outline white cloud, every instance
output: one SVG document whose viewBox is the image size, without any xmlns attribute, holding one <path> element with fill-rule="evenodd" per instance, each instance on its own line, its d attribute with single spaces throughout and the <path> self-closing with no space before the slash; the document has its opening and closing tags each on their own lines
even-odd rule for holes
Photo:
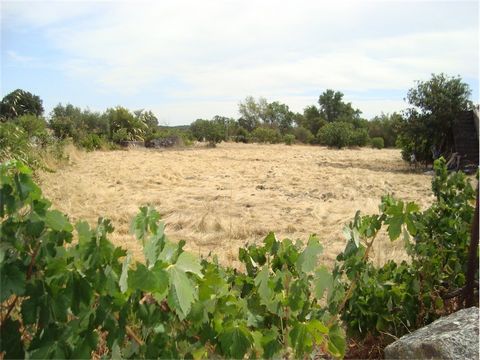
<svg viewBox="0 0 480 360">
<path fill-rule="evenodd" d="M 6 15 L 19 17 L 21 23 L 41 27 L 51 43 L 65 55 L 62 68 L 72 80 L 90 78 L 97 86 L 96 93 L 112 93 L 129 96 L 152 92 L 168 95 L 172 102 L 162 107 L 151 105 L 163 110 L 170 121 L 188 122 L 193 117 L 206 117 L 221 113 L 232 115 L 236 113 L 237 103 L 247 95 L 264 96 L 270 99 L 289 99 L 291 108 L 299 112 L 307 105 L 316 102 L 303 94 L 318 93 L 327 88 L 367 93 L 373 90 L 405 90 L 413 85 L 413 80 L 426 78 L 432 73 L 443 72 L 478 79 L 478 19 L 462 24 L 462 17 L 469 16 L 469 4 L 414 2 L 368 2 L 348 1 L 332 2 L 305 1 L 291 2 L 265 1 L 259 2 L 163 1 L 159 2 L 79 3 L 42 3 L 38 5 L 7 6 Z M 396 110 L 401 99 L 382 98 L 374 101 L 363 98 L 354 103 L 367 114 L 383 105 L 387 111 Z"/>
</svg>

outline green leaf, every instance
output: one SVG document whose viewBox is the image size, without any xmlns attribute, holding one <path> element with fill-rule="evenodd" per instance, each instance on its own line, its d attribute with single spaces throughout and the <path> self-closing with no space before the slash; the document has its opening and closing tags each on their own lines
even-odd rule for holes
<svg viewBox="0 0 480 360">
<path fill-rule="evenodd" d="M 258 292 L 260 296 L 261 302 L 261 303 L 265 305 L 269 303 L 271 299 L 273 294 L 273 290 L 269 287 L 269 271 L 268 266 L 265 265 L 255 278 L 255 284 L 258 288 Z"/>
<path fill-rule="evenodd" d="M 278 251 L 279 247 L 279 243 L 276 238 L 275 233 L 271 232 L 265 237 L 264 241 L 265 247 L 265 248 L 271 255 L 275 255 Z"/>
<path fill-rule="evenodd" d="M 181 320 L 183 320 L 190 312 L 192 304 L 197 297 L 197 290 L 196 288 L 183 270 L 178 268 L 175 266 L 171 266 L 168 270 L 170 277 L 170 291 L 168 297 L 169 306 L 174 309 Z"/>
<path fill-rule="evenodd" d="M 5 351 L 5 359 L 17 359 L 24 358 L 25 356 L 23 345 L 21 338 L 20 328 L 20 324 L 18 320 L 12 320 L 9 316 L 2 325 L 2 331 L 0 345 L 0 352 Z"/>
<path fill-rule="evenodd" d="M 66 216 L 59 211 L 55 210 L 50 210 L 46 212 L 45 220 L 46 224 L 52 229 L 56 231 L 64 231 L 71 232 L 73 229 L 73 227 L 69 222 Z"/>
<path fill-rule="evenodd" d="M 297 260 L 297 268 L 303 272 L 307 273 L 308 272 L 312 272 L 317 264 L 317 259 L 319 254 L 321 254 L 323 247 L 315 236 L 311 236 L 309 240 L 307 245 L 303 252 L 300 255 Z"/>
<path fill-rule="evenodd" d="M 161 236 L 153 235 L 145 242 L 144 251 L 145 258 L 148 268 L 154 266 L 159 257 L 159 255 L 165 243 L 165 239 L 163 235 Z"/>
<path fill-rule="evenodd" d="M 272 358 L 281 351 L 282 345 L 279 340 L 279 336 L 278 329 L 273 328 L 271 329 L 262 329 L 263 336 L 261 342 L 264 352 L 264 358 Z"/>
<path fill-rule="evenodd" d="M 113 346 L 112 345 L 111 359 L 114 360 L 121 360 L 123 359 L 120 347 L 118 344 L 118 341 L 115 340 Z"/>
<path fill-rule="evenodd" d="M 85 221 L 81 221 L 76 224 L 76 228 L 78 235 L 80 244 L 88 242 L 91 240 L 93 234 L 88 223 Z"/>
<path fill-rule="evenodd" d="M 246 327 L 241 325 L 236 326 L 228 327 L 220 334 L 219 338 L 222 350 L 227 357 L 238 359 L 243 359 L 248 350 L 251 348 L 253 341 L 252 337 L 250 333 Z"/>
<path fill-rule="evenodd" d="M 20 296 L 24 294 L 25 290 L 25 284 L 26 280 L 25 273 L 18 268 L 16 263 L 9 263 L 4 266 L 1 270 L 0 275 L 0 284 L 1 288 L 0 295 L 0 303 L 8 299 L 11 295 L 15 295 Z"/>
<path fill-rule="evenodd" d="M 322 266 L 316 270 L 313 282 L 314 282 L 314 290 L 315 296 L 319 301 L 323 297 L 325 290 L 331 291 L 333 284 L 333 278 L 331 272 L 324 266 Z"/>
<path fill-rule="evenodd" d="M 340 327 L 336 324 L 329 329 L 329 337 L 328 348 L 330 352 L 333 356 L 343 358 L 345 354 L 346 344 L 345 335 Z"/>
<path fill-rule="evenodd" d="M 310 334 L 308 329 L 307 324 L 301 322 L 297 322 L 294 326 L 290 332 L 290 337 L 291 345 L 294 350 L 297 357 L 301 357 L 306 352 L 310 352 L 312 348 L 313 344 L 313 340 Z"/>
<path fill-rule="evenodd" d="M 389 226 L 388 227 L 388 231 L 389 237 L 392 241 L 396 239 L 400 236 L 403 222 L 403 216 L 397 216 L 390 218 L 388 221 Z"/>
<path fill-rule="evenodd" d="M 175 262 L 175 267 L 179 268 L 185 272 L 189 272 L 194 274 L 201 278 L 203 277 L 203 275 L 201 271 L 202 267 L 197 257 L 190 253 L 184 252 L 183 251 L 178 258 L 176 264 Z"/>
<path fill-rule="evenodd" d="M 129 266 L 131 259 L 131 255 L 129 252 L 122 265 L 122 270 L 121 275 L 119 280 L 119 284 L 121 292 L 124 293 L 127 291 L 128 287 L 128 281 L 127 283 Z"/>
<path fill-rule="evenodd" d="M 147 292 L 157 293 L 161 293 L 165 292 L 168 286 L 168 276 L 165 270 L 160 268 L 155 268 L 148 270 L 143 264 L 137 263 L 136 270 L 129 270 L 128 275 L 127 281 L 129 289 L 136 289 Z"/>
</svg>

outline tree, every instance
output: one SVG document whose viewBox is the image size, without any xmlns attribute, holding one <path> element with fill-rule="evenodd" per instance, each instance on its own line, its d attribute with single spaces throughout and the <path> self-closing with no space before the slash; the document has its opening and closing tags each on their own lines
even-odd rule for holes
<svg viewBox="0 0 480 360">
<path fill-rule="evenodd" d="M 107 110 L 105 115 L 109 125 L 110 133 L 110 138 L 117 142 L 122 141 L 126 141 L 143 140 L 147 126 L 143 120 L 134 116 L 128 109 L 118 106 L 118 107 Z"/>
<path fill-rule="evenodd" d="M 159 124 L 158 123 L 158 119 L 152 111 L 146 111 L 143 109 L 139 110 L 134 111 L 134 115 L 140 120 L 147 125 L 148 128 L 153 130 L 157 128 Z"/>
<path fill-rule="evenodd" d="M 442 73 L 438 75 L 432 74 L 430 81 L 417 81 L 416 86 L 410 89 L 407 94 L 407 100 L 411 107 L 405 111 L 404 121 L 400 124 L 400 136 L 399 141 L 403 151 L 404 159 L 408 159 L 411 154 L 415 154 L 417 160 L 431 162 L 433 158 L 432 152 L 448 155 L 454 149 L 453 128 L 454 122 L 463 111 L 469 110 L 474 106 L 470 100 L 471 92 L 468 84 L 464 83 L 460 77 L 449 77 Z"/>
<path fill-rule="evenodd" d="M 285 134 L 291 130 L 294 118 L 294 114 L 290 111 L 288 105 L 277 102 L 273 102 L 267 104 L 265 111 L 264 118 L 264 123 L 270 127 L 278 129 L 283 136 Z"/>
<path fill-rule="evenodd" d="M 312 134 L 316 135 L 321 127 L 325 125 L 326 121 L 321 115 L 319 109 L 315 105 L 311 105 L 304 109 L 303 117 L 302 121 L 300 125 L 309 130 Z"/>
<path fill-rule="evenodd" d="M 251 96 L 247 96 L 244 101 L 239 103 L 239 112 L 241 117 L 238 121 L 240 126 L 241 126 L 250 132 L 254 130 L 260 123 L 264 121 L 267 106 L 267 102 L 265 98 L 260 97 L 258 102 Z"/>
<path fill-rule="evenodd" d="M 383 139 L 385 147 L 395 147 L 397 139 L 398 133 L 398 129 L 403 120 L 401 115 L 397 113 L 390 114 L 386 114 L 382 113 L 381 115 L 375 117 L 368 122 L 368 130 L 370 138 L 374 138 L 378 137 Z"/>
<path fill-rule="evenodd" d="M 200 141 L 208 141 L 211 146 L 215 146 L 215 144 L 220 142 L 225 139 L 225 123 L 218 117 L 211 120 L 198 119 L 190 125 L 190 129 L 194 138 Z"/>
<path fill-rule="evenodd" d="M 320 129 L 318 133 L 318 139 L 320 144 L 338 148 L 342 148 L 350 145 L 352 141 L 353 131 L 353 126 L 351 123 L 343 122 L 336 122 L 327 124 Z"/>
<path fill-rule="evenodd" d="M 44 111 L 43 103 L 40 97 L 21 89 L 17 89 L 10 93 L 5 96 L 2 100 L 0 104 L 0 118 L 5 119 L 9 119 L 28 114 L 34 115 L 38 117 L 42 115 Z"/>
<path fill-rule="evenodd" d="M 49 127 L 53 130 L 55 136 L 62 139 L 71 136 L 76 143 L 80 142 L 86 136 L 91 133 L 102 136 L 109 137 L 109 120 L 106 115 L 103 115 L 97 112 L 93 112 L 89 110 L 83 110 L 70 104 L 62 105 L 61 103 L 55 106 L 50 115 Z"/>
<path fill-rule="evenodd" d="M 338 121 L 349 122 L 356 118 L 360 117 L 361 111 L 352 107 L 351 103 L 344 103 L 343 98 L 344 94 L 341 92 L 328 89 L 320 95 L 318 102 L 320 106 L 320 115 L 328 122 Z"/>
</svg>

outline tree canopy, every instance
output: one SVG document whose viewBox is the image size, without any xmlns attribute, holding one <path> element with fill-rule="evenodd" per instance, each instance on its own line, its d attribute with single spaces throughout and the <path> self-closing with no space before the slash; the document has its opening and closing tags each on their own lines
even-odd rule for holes
<svg viewBox="0 0 480 360">
<path fill-rule="evenodd" d="M 454 122 L 463 111 L 469 110 L 474 106 L 470 100 L 471 92 L 468 84 L 464 83 L 460 77 L 450 77 L 442 73 L 437 75 L 433 74 L 429 81 L 417 81 L 415 86 L 408 91 L 406 99 L 411 106 L 406 110 L 404 118 L 400 128 L 400 141 L 403 151 L 404 158 L 408 158 L 411 154 L 415 154 L 417 160 L 428 162 L 433 160 L 432 152 L 448 155 L 453 149 L 453 128 Z"/>
<path fill-rule="evenodd" d="M 0 104 L 0 117 L 4 119 L 9 119 L 24 115 L 31 114 L 36 116 L 40 116 L 44 113 L 43 103 L 39 96 L 33 94 L 27 91 L 21 89 L 17 89 L 12 92 L 6 95 L 2 100 Z"/>
<path fill-rule="evenodd" d="M 352 107 L 351 103 L 347 103 L 343 101 L 344 94 L 339 91 L 335 91 L 331 89 L 328 89 L 319 96 L 318 102 L 320 107 L 319 115 L 328 122 L 339 121 L 343 121 L 350 122 L 354 119 L 360 117 L 361 111 Z"/>
</svg>

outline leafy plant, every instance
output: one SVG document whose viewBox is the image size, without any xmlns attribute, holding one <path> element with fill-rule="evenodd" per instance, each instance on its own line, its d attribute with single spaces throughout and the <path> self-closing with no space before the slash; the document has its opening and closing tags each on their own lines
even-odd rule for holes
<svg viewBox="0 0 480 360">
<path fill-rule="evenodd" d="M 284 141 L 286 145 L 292 145 L 295 141 L 295 135 L 291 134 L 286 134 L 284 137 Z"/>
<path fill-rule="evenodd" d="M 1 336 L 0 351 L 5 358 L 91 358 L 93 352 L 101 351 L 105 358 L 252 358 L 303 357 L 316 352 L 335 358 L 344 357 L 346 348 L 345 327 L 349 335 L 362 337 L 386 332 L 397 336 L 430 322 L 442 312 L 445 294 L 464 285 L 468 231 L 473 215 L 472 200 L 475 192 L 463 174 L 449 174 L 442 159 L 434 165 L 436 174 L 432 186 L 437 201 L 423 213 L 413 202 L 405 203 L 386 195 L 381 202 L 379 214 L 362 216 L 358 212 L 344 231 L 347 242 L 345 249 L 338 257 L 333 272 L 317 262 L 323 248 L 317 236 L 311 235 L 306 244 L 285 239 L 281 242 L 271 232 L 261 245 L 248 245 L 238 250 L 245 272 L 221 266 L 215 258 L 200 259 L 183 250 L 185 242 L 174 243 L 168 240 L 158 212 L 150 207 L 142 207 L 133 220 L 131 230 L 143 247 L 144 262 L 133 261 L 131 254 L 111 243 L 107 238 L 114 230 L 109 220 L 100 218 L 95 230 L 82 220 L 73 226 L 65 215 L 53 209 L 32 179 L 30 170 L 18 161 L 8 161 L 0 165 L 0 268 Z M 375 268 L 369 257 L 375 239 L 384 226 L 391 241 L 402 237 L 411 261 L 398 264 L 392 261 Z"/>
<path fill-rule="evenodd" d="M 252 245 L 239 251 L 239 258 L 246 265 L 247 273 L 220 266 L 217 261 L 201 260 L 183 250 L 184 242 L 174 243 L 167 239 L 158 211 L 144 206 L 133 220 L 131 229 L 144 248 L 144 263 L 134 262 L 126 251 L 111 244 L 106 237 L 114 230 L 109 220 L 99 219 L 96 230 L 80 220 L 74 227 L 65 215 L 52 209 L 31 177 L 30 170 L 18 162 L 8 162 L 0 165 L 0 225 L 1 321 L 2 339 L 0 351 L 8 358 L 38 357 L 45 358 L 90 358 L 101 342 L 108 356 L 130 358 L 183 357 L 206 358 L 217 356 L 229 358 L 257 357 L 270 358 L 282 355 L 300 357 L 318 347 L 332 357 L 342 357 L 345 351 L 345 339 L 336 317 L 321 307 L 322 297 L 331 292 L 331 276 L 324 267 L 317 267 L 317 258 L 322 250 L 319 240 L 313 235 L 305 248 L 287 239 L 281 242 L 270 233 L 262 246 Z M 78 241 L 73 243 L 74 233 Z"/>
<path fill-rule="evenodd" d="M 373 148 L 378 149 L 383 149 L 384 147 L 384 139 L 381 137 L 375 137 L 371 139 L 371 144 Z"/>
</svg>

